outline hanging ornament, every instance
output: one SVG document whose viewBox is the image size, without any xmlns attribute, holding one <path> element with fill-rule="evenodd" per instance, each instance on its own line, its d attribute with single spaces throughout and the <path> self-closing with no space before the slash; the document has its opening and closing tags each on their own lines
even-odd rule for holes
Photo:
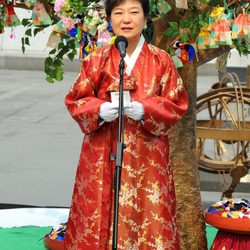
<svg viewBox="0 0 250 250">
<path fill-rule="evenodd" d="M 99 14 L 97 10 L 93 10 L 91 9 L 88 13 L 88 14 L 84 20 L 84 26 L 85 24 L 88 28 L 87 32 L 91 35 L 94 36 L 97 34 L 97 24 L 100 23 L 101 23 L 101 19 Z"/>
<path fill-rule="evenodd" d="M 108 23 L 107 21 L 97 27 L 98 31 L 97 46 L 100 47 L 104 46 L 105 45 L 109 44 L 110 40 L 111 40 L 111 36 L 107 28 L 108 28 Z"/>
<path fill-rule="evenodd" d="M 198 49 L 208 49 L 210 45 L 211 33 L 211 32 L 208 27 L 208 23 L 207 25 L 203 26 L 200 31 L 198 35 Z"/>
<path fill-rule="evenodd" d="M 77 32 L 76 37 L 80 42 L 82 39 L 83 33 L 82 26 L 83 28 L 83 24 L 80 22 L 78 23 L 77 24 Z"/>
<path fill-rule="evenodd" d="M 225 8 L 223 7 L 217 7 L 213 8 L 213 9 L 209 17 L 209 24 L 212 25 L 217 22 L 221 21 L 223 17 L 225 14 L 224 15 Z"/>
<path fill-rule="evenodd" d="M 14 9 L 13 5 L 9 3 L 9 4 L 6 5 L 6 9 L 5 10 L 6 12 L 4 24 L 5 27 L 14 27 L 20 25 L 21 25 L 21 23 L 16 14 L 14 10 Z"/>
<path fill-rule="evenodd" d="M 64 27 L 63 26 L 62 22 L 59 21 L 59 22 L 52 26 L 52 30 L 47 42 L 47 47 L 58 48 L 58 44 L 62 41 L 62 38 L 63 34 L 67 34 L 67 33 Z"/>
<path fill-rule="evenodd" d="M 176 41 L 173 46 L 174 50 L 175 48 L 175 53 L 176 55 L 182 62 L 184 64 L 194 59 L 195 55 L 195 50 L 193 46 L 189 44 L 180 44 L 180 42 L 178 41 Z"/>
<path fill-rule="evenodd" d="M 223 7 L 215 7 L 211 13 L 209 17 L 209 25 L 207 29 L 211 31 L 211 33 L 209 41 L 209 48 L 218 48 L 220 44 L 221 45 L 232 45 L 231 33 L 231 29 L 229 25 L 231 20 L 227 20 L 227 16 L 225 13 L 225 8 Z"/>
<path fill-rule="evenodd" d="M 4 31 L 4 17 L 2 14 L 0 17 L 0 33 L 1 35 Z"/>
<path fill-rule="evenodd" d="M 188 4 L 187 0 L 176 0 L 176 8 L 184 9 L 188 9 Z"/>
<path fill-rule="evenodd" d="M 37 4 L 37 0 L 25 0 L 24 3 L 27 7 L 30 7 L 35 5 L 36 2 Z"/>
<path fill-rule="evenodd" d="M 35 4 L 32 13 L 32 22 L 34 26 L 42 26 L 51 25 L 52 23 L 51 19 L 46 10 L 43 4 L 44 3 L 38 2 L 36 3 Z"/>
<path fill-rule="evenodd" d="M 250 15 L 245 13 L 244 14 L 245 10 L 244 12 L 238 15 L 232 23 L 232 39 L 245 38 L 250 38 Z"/>
<path fill-rule="evenodd" d="M 74 28 L 75 27 L 74 20 L 72 18 L 64 17 L 66 16 L 61 16 L 61 17 L 60 19 L 64 26 L 67 31 L 68 31 Z"/>
<path fill-rule="evenodd" d="M 81 42 L 80 51 L 80 56 L 79 54 L 80 59 L 83 59 L 93 51 L 92 49 L 90 36 L 89 35 L 87 32 L 84 32 L 83 37 Z"/>
<path fill-rule="evenodd" d="M 180 68 L 183 67 L 183 64 L 180 58 L 176 55 L 175 55 L 171 57 L 174 63 L 176 68 Z"/>
<path fill-rule="evenodd" d="M 231 29 L 226 20 L 224 19 L 220 20 L 222 21 L 217 22 L 212 26 L 211 31 L 211 36 L 218 45 L 232 45 L 231 33 Z"/>
<path fill-rule="evenodd" d="M 71 36 L 69 37 L 74 37 L 72 38 L 76 37 L 77 33 L 77 28 L 75 27 L 71 29 L 68 31 L 68 34 Z"/>
</svg>

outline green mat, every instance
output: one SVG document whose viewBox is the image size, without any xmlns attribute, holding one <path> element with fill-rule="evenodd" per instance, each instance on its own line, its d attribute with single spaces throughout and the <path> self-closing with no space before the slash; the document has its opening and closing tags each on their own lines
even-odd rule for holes
<svg viewBox="0 0 250 250">
<path fill-rule="evenodd" d="M 52 227 L 46 227 L 28 226 L 24 226 L 26 227 L 6 228 L 0 228 L 0 249 L 3 250 L 43 250 L 47 249 L 44 246 L 43 242 L 43 238 L 45 234 L 49 233 Z"/>
<path fill-rule="evenodd" d="M 0 249 L 3 250 L 44 250 L 46 249 L 43 244 L 43 238 L 45 234 L 49 233 L 52 227 L 44 227 L 28 226 L 24 226 L 26 227 L 6 228 L 0 228 Z M 209 226 L 208 225 L 206 229 L 208 245 L 209 250 L 211 246 L 216 234 L 218 230 L 213 227 Z"/>
<path fill-rule="evenodd" d="M 211 226 L 207 225 L 206 228 L 207 242 L 207 246 L 209 250 L 210 248 L 211 247 L 215 237 L 218 231 L 219 230 Z"/>
</svg>

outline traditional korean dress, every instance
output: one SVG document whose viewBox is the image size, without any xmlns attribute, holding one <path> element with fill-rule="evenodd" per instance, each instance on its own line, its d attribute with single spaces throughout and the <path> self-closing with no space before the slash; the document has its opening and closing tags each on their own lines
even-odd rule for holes
<svg viewBox="0 0 250 250">
<path fill-rule="evenodd" d="M 169 55 L 164 51 L 154 46 L 147 44 L 142 36 L 133 54 L 130 58 L 126 56 L 126 71 L 124 75 L 124 90 L 130 91 L 131 100 L 140 102 L 143 106 L 145 112 L 143 121 L 135 121 L 124 115 L 124 142 L 126 146 L 123 156 L 123 161 L 119 207 L 118 249 L 135 250 L 161 250 L 165 249 L 176 250 L 180 249 L 178 232 L 176 222 L 176 202 L 173 176 L 169 160 L 169 147 L 167 135 L 169 128 L 177 122 L 188 108 L 187 95 L 180 77 Z M 115 155 L 118 121 L 106 122 L 100 125 L 98 118 L 101 103 L 111 100 L 111 92 L 119 90 L 119 70 L 120 57 L 119 52 L 113 44 L 99 49 L 83 60 L 81 71 L 74 84 L 66 97 L 65 102 L 71 115 L 76 121 L 85 135 L 76 176 L 71 208 L 67 228 L 65 240 L 65 250 L 103 250 L 112 249 L 113 193 L 113 177 L 115 169 L 115 162 L 111 156 Z"/>
</svg>

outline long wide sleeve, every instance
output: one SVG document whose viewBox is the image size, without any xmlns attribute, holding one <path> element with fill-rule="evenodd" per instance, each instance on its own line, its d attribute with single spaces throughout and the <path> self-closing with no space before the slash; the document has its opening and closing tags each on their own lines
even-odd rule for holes
<svg viewBox="0 0 250 250">
<path fill-rule="evenodd" d="M 184 114 L 188 107 L 188 99 L 186 91 L 181 78 L 177 70 L 174 65 L 172 59 L 167 55 L 169 54 L 164 54 L 163 62 L 167 62 L 164 66 L 165 70 L 160 81 L 160 89 L 161 87 L 160 95 L 155 96 L 151 96 L 140 100 L 144 107 L 144 128 L 153 134 L 158 136 L 162 136 L 167 135 L 169 128 L 175 124 Z"/>
<path fill-rule="evenodd" d="M 78 76 L 73 86 L 70 90 L 65 99 L 65 103 L 71 115 L 76 121 L 80 127 L 83 133 L 88 134 L 93 133 L 98 127 L 98 115 L 100 108 L 101 104 L 105 102 L 105 100 L 98 99 L 96 95 L 97 90 L 101 81 L 100 70 L 99 65 L 100 67 L 100 58 L 96 57 L 93 58 L 89 57 L 83 60 L 80 74 Z"/>
</svg>

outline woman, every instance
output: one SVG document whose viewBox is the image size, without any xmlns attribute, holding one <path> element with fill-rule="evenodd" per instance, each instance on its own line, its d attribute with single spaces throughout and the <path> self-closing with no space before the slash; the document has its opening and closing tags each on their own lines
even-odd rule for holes
<svg viewBox="0 0 250 250">
<path fill-rule="evenodd" d="M 118 249 L 135 250 L 168 249 L 179 250 L 179 237 L 176 224 L 176 205 L 173 176 L 169 162 L 169 149 L 167 135 L 169 128 L 178 121 L 187 109 L 187 97 L 183 84 L 169 55 L 164 51 L 154 46 L 147 44 L 141 34 L 146 23 L 149 12 L 149 0 L 112 0 L 105 3 L 106 14 L 111 22 L 115 34 L 125 36 L 128 40 L 127 54 L 125 59 L 124 90 L 129 91 L 131 102 L 124 109 L 124 142 L 126 146 L 123 156 L 119 210 Z M 118 106 L 110 101 L 112 92 L 117 92 L 119 87 L 119 75 L 118 71 L 120 59 L 119 52 L 113 44 L 99 49 L 83 60 L 81 72 L 67 96 L 65 101 L 69 111 L 78 124 L 85 135 L 76 176 L 75 185 L 65 241 L 65 249 L 71 250 L 85 249 L 97 250 L 111 249 L 112 241 L 113 197 L 113 176 L 116 162 L 112 159 L 116 149 Z"/>
</svg>

